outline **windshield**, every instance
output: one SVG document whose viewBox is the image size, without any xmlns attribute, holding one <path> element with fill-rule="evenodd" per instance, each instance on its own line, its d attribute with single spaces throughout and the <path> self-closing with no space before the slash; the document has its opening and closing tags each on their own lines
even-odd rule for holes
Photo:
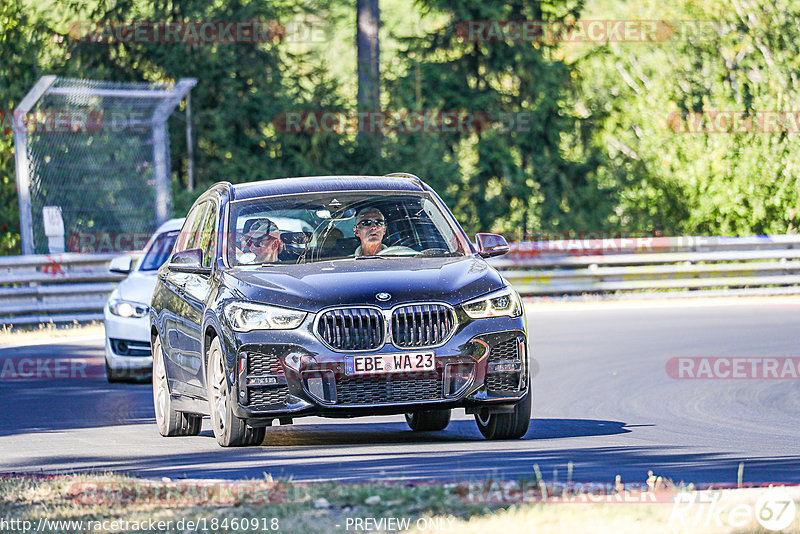
<svg viewBox="0 0 800 534">
<path fill-rule="evenodd" d="M 454 256 L 467 254 L 469 249 L 466 239 L 427 193 L 372 192 L 343 192 L 293 195 L 260 198 L 231 204 L 229 225 L 228 258 L 230 265 L 254 265 L 268 263 L 302 263 L 357 258 L 425 256 Z"/>
<path fill-rule="evenodd" d="M 157 270 L 168 258 L 171 252 L 179 232 L 177 231 L 170 231 L 162 234 L 156 237 L 147 251 L 141 262 L 140 271 L 150 271 Z"/>
</svg>

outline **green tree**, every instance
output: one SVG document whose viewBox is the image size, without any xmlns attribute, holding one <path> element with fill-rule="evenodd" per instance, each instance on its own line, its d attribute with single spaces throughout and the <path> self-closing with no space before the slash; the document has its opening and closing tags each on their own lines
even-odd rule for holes
<svg viewBox="0 0 800 534">
<path fill-rule="evenodd" d="M 800 47 L 796 38 L 800 20 L 800 8 L 792 2 L 752 0 L 697 2 L 685 0 L 669 6 L 645 7 L 619 3 L 615 16 L 621 19 L 663 20 L 659 39 L 648 43 L 612 43 L 570 51 L 584 57 L 579 62 L 581 74 L 578 101 L 592 123 L 594 144 L 605 157 L 598 173 L 623 185 L 615 211 L 615 223 L 632 230 L 659 230 L 673 234 L 700 234 L 745 235 L 796 231 L 800 222 L 800 184 L 797 177 L 800 160 L 796 149 L 797 133 L 759 129 L 718 132 L 713 118 L 718 110 L 763 117 L 765 112 L 796 111 L 800 88 L 797 77 Z"/>
<path fill-rule="evenodd" d="M 593 172 L 594 158 L 571 158 L 563 143 L 580 129 L 580 120 L 568 106 L 572 77 L 572 67 L 559 58 L 557 43 L 549 43 L 542 39 L 526 40 L 493 39 L 487 29 L 470 35 L 466 29 L 471 20 L 490 28 L 488 21 L 542 21 L 557 22 L 576 18 L 581 7 L 580 2 L 518 0 L 496 4 L 477 1 L 431 0 L 423 2 L 424 8 L 450 15 L 448 25 L 419 39 L 410 39 L 404 57 L 410 66 L 407 73 L 390 83 L 393 103 L 396 107 L 432 111 L 470 110 L 480 117 L 485 113 L 494 121 L 490 126 L 442 134 L 433 143 L 441 148 L 438 164 L 430 166 L 442 172 L 427 176 L 443 192 L 470 230 L 489 229 L 519 234 L 543 230 L 587 230 L 603 227 L 611 212 L 610 192 L 600 186 Z M 397 140 L 402 146 L 419 145 L 418 141 L 407 136 Z"/>
<path fill-rule="evenodd" d="M 221 4 L 210 0 L 169 1 L 152 3 L 136 0 L 122 0 L 112 3 L 99 0 L 88 4 L 60 4 L 45 12 L 37 11 L 17 0 L 0 7 L 3 45 L 0 63 L 0 94 L 5 109 L 12 109 L 42 74 L 113 81 L 171 82 L 183 77 L 196 77 L 199 81 L 192 93 L 195 140 L 195 191 L 187 192 L 185 186 L 185 121 L 177 112 L 170 121 L 170 129 L 175 215 L 180 215 L 209 184 L 222 180 L 241 182 L 293 175 L 335 173 L 359 160 L 353 141 L 340 134 L 319 132 L 286 132 L 280 130 L 280 117 L 287 111 L 342 108 L 343 104 L 325 69 L 313 63 L 308 55 L 292 54 L 282 41 L 281 25 L 305 14 L 306 4 L 289 0 L 266 3 L 258 1 L 238 0 Z M 274 40 L 267 42 L 221 43 L 102 42 L 75 38 L 72 23 L 76 20 L 132 22 L 153 21 L 192 23 L 200 21 L 257 21 L 275 24 Z M 19 253 L 19 242 L 12 137 L 9 130 L 0 143 L 1 198 L 6 201 L 0 209 L 0 249 L 4 253 Z M 86 174 L 87 184 L 103 177 Z"/>
<path fill-rule="evenodd" d="M 322 69 L 310 65 L 306 57 L 291 55 L 282 48 L 280 32 L 276 32 L 274 41 L 263 43 L 116 43 L 110 46 L 83 42 L 74 44 L 72 68 L 82 71 L 104 68 L 116 79 L 143 79 L 154 82 L 174 80 L 181 77 L 197 77 L 199 82 L 192 92 L 193 126 L 196 133 L 195 180 L 198 186 L 194 193 L 183 193 L 182 179 L 176 180 L 176 213 L 184 213 L 188 203 L 211 183 L 222 180 L 237 182 L 260 180 L 290 175 L 315 173 L 335 167 L 342 152 L 339 139 L 334 135 L 294 133 L 280 131 L 280 117 L 287 111 L 300 111 L 319 105 L 333 107 L 340 105 L 333 86 Z M 270 21 L 281 24 L 302 11 L 292 2 L 269 2 L 238 0 L 221 4 L 207 0 L 196 0 L 148 4 L 135 0 L 118 1 L 111 10 L 99 8 L 95 15 L 99 20 L 155 20 L 173 22 L 214 21 Z M 183 167 L 177 164 L 185 158 L 185 145 L 182 141 L 185 122 L 173 120 L 171 126 L 173 162 L 178 177 L 182 177 Z"/>
<path fill-rule="evenodd" d="M 44 71 L 46 64 L 41 60 L 40 52 L 48 46 L 51 35 L 45 25 L 29 15 L 21 0 L 8 0 L 0 4 L 0 111 L 3 115 L 0 136 L 0 254 L 19 254 L 21 250 L 13 136 L 13 110 Z"/>
</svg>

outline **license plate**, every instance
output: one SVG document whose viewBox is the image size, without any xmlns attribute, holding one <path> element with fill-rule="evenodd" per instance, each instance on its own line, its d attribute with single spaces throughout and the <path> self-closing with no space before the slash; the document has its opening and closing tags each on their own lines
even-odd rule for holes
<svg viewBox="0 0 800 534">
<path fill-rule="evenodd" d="M 422 353 L 411 353 L 345 356 L 345 373 L 349 375 L 426 371 L 435 370 L 435 357 L 433 352 L 426 352 Z"/>
</svg>

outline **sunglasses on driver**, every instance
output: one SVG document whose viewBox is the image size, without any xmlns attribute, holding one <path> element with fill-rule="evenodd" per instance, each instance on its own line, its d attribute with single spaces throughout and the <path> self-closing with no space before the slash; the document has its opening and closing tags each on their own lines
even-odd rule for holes
<svg viewBox="0 0 800 534">
<path fill-rule="evenodd" d="M 257 247 L 261 247 L 263 243 L 270 239 L 277 240 L 278 238 L 273 235 L 268 234 L 259 238 L 251 239 L 251 245 Z"/>
<path fill-rule="evenodd" d="M 368 228 L 374 225 L 378 227 L 382 227 L 386 225 L 385 220 L 381 219 L 365 219 L 358 222 L 357 225 L 363 228 Z"/>
</svg>

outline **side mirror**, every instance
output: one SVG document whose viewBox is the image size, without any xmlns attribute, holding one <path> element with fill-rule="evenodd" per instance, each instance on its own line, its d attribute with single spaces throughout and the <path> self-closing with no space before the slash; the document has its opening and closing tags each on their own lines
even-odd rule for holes
<svg viewBox="0 0 800 534">
<path fill-rule="evenodd" d="M 132 269 L 132 257 L 125 255 L 119 256 L 112 259 L 109 264 L 109 271 L 115 273 L 126 275 L 130 273 Z"/>
<path fill-rule="evenodd" d="M 505 254 L 509 251 L 509 246 L 505 238 L 500 235 L 488 233 L 476 233 L 476 240 L 478 248 L 478 253 L 481 257 L 486 258 L 498 256 Z"/>
<path fill-rule="evenodd" d="M 203 253 L 201 249 L 197 248 L 177 252 L 173 254 L 168 265 L 168 270 L 176 272 L 198 274 L 210 274 L 211 268 L 202 266 Z"/>
</svg>

